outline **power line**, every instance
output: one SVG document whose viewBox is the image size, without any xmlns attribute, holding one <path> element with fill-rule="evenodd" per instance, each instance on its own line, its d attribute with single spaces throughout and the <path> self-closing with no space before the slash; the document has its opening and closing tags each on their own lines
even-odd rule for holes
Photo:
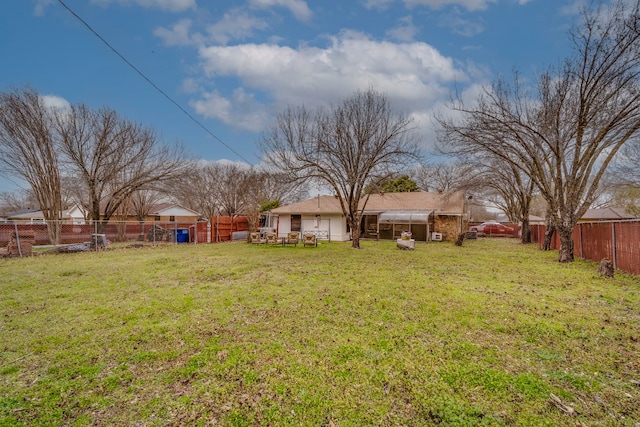
<svg viewBox="0 0 640 427">
<path fill-rule="evenodd" d="M 156 84 L 140 70 L 128 60 L 115 48 L 74 11 L 62 0 L 57 1 L 73 16 L 78 20 L 124 62 L 146 81 L 157 91 L 172 103 L 189 118 L 207 133 L 236 155 L 241 159 L 250 165 L 252 163 L 236 151 L 211 131 Z"/>
</svg>

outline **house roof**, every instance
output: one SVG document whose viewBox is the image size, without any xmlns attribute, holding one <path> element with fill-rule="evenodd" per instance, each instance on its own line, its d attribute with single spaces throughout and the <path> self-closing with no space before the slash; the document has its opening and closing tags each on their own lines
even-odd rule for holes
<svg viewBox="0 0 640 427">
<path fill-rule="evenodd" d="M 33 208 L 29 208 L 25 209 L 21 209 L 16 211 L 10 212 L 3 214 L 8 218 L 21 218 L 23 217 L 30 218 L 32 217 L 28 215 L 34 214 L 39 215 L 40 219 L 41 218 L 43 217 L 42 213 L 39 209 Z"/>
<path fill-rule="evenodd" d="M 361 200 L 360 207 L 365 206 L 364 212 L 371 213 L 393 211 L 434 211 L 438 214 L 445 215 L 458 215 L 465 212 L 464 192 L 448 193 L 424 192 L 405 192 L 403 193 L 391 193 L 371 194 L 364 206 L 365 199 Z M 277 214 L 333 214 L 342 213 L 339 199 L 335 196 L 320 196 L 274 209 L 270 212 Z"/>
<path fill-rule="evenodd" d="M 148 215 L 159 216 L 200 216 L 199 213 L 187 208 L 185 208 L 173 202 L 158 202 L 151 205 L 148 211 Z M 135 207 L 130 204 L 128 205 L 121 205 L 119 210 L 118 215 L 123 215 L 121 212 L 124 207 L 127 207 L 126 216 L 136 216 L 137 214 Z M 101 201 L 100 208 L 101 215 L 104 214 L 106 203 Z"/>
<path fill-rule="evenodd" d="M 279 214 L 286 214 L 290 213 L 301 214 L 329 214 L 342 213 L 342 211 L 339 200 L 336 196 L 322 195 L 324 196 L 319 196 L 299 202 L 279 207 L 271 210 L 272 213 Z"/>
<path fill-rule="evenodd" d="M 599 221 L 610 220 L 631 219 L 635 219 L 636 217 L 630 214 L 627 214 L 623 208 L 611 208 L 588 209 L 586 213 L 579 219 L 582 221 Z"/>
<path fill-rule="evenodd" d="M 159 203 L 153 207 L 151 215 L 178 216 L 201 216 L 198 212 L 192 210 L 181 206 L 174 203 Z"/>
<path fill-rule="evenodd" d="M 418 210 L 422 211 L 431 210 L 440 215 L 452 215 L 463 214 L 465 211 L 465 205 L 464 192 L 460 191 L 455 193 L 433 192 L 407 192 L 391 193 L 371 194 L 366 205 L 365 212 L 405 211 Z"/>
<path fill-rule="evenodd" d="M 528 220 L 529 218 L 529 223 L 532 224 L 542 223 L 542 225 L 545 221 L 545 218 L 543 217 L 538 216 L 530 214 Z"/>
<path fill-rule="evenodd" d="M 44 215 L 42 211 L 38 209 L 23 209 L 16 211 L 12 212 L 5 215 L 6 218 L 12 220 L 44 220 Z M 61 211 L 61 219 L 70 219 L 70 211 L 73 209 L 69 209 Z"/>
</svg>

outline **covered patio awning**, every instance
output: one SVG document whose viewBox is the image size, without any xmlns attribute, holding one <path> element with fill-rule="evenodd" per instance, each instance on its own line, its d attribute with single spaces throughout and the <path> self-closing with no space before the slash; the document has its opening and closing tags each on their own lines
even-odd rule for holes
<svg viewBox="0 0 640 427">
<path fill-rule="evenodd" d="M 429 224 L 429 217 L 433 212 L 433 210 L 429 211 L 388 211 L 380 213 L 379 217 L 378 219 L 379 223 L 392 224 Z"/>
</svg>

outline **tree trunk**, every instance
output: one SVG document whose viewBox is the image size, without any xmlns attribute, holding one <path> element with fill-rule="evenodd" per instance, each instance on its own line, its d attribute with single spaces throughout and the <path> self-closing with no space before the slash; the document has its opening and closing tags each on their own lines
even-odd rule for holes
<svg viewBox="0 0 640 427">
<path fill-rule="evenodd" d="M 360 218 L 356 218 L 351 221 L 351 232 L 352 244 L 352 248 L 356 249 L 360 249 L 360 228 L 361 216 Z"/>
<path fill-rule="evenodd" d="M 543 250 L 547 251 L 551 250 L 551 243 L 554 232 L 556 229 L 556 222 L 549 209 L 546 214 L 545 225 L 545 232 L 544 239 Z"/>
<path fill-rule="evenodd" d="M 547 226 L 545 229 L 544 241 L 542 250 L 548 251 L 551 250 L 551 243 L 555 228 L 554 226 Z"/>
<path fill-rule="evenodd" d="M 529 221 L 528 216 L 527 217 L 522 219 L 521 238 L 521 243 L 523 244 L 527 244 L 531 243 L 531 229 Z"/>
<path fill-rule="evenodd" d="M 557 228 L 560 239 L 560 247 L 558 257 L 558 262 L 574 262 L 574 244 L 572 236 L 573 227 L 567 226 L 558 226 Z"/>
<path fill-rule="evenodd" d="M 57 246 L 60 242 L 61 228 L 62 230 L 61 221 L 59 220 L 46 220 L 48 239 L 49 237 L 50 244 Z"/>
</svg>

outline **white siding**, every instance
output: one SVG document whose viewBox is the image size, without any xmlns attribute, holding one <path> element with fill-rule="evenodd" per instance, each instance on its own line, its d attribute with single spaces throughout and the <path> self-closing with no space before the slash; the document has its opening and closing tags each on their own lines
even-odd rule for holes
<svg viewBox="0 0 640 427">
<path fill-rule="evenodd" d="M 348 241 L 351 237 L 346 231 L 346 222 L 343 215 L 323 215 L 317 220 L 315 216 L 307 215 L 301 215 L 302 222 L 301 227 L 301 232 L 317 232 L 322 235 L 325 234 L 330 235 L 330 241 Z M 279 218 L 278 235 L 282 236 L 286 235 L 291 229 L 291 215 L 287 214 L 281 214 Z"/>
</svg>

